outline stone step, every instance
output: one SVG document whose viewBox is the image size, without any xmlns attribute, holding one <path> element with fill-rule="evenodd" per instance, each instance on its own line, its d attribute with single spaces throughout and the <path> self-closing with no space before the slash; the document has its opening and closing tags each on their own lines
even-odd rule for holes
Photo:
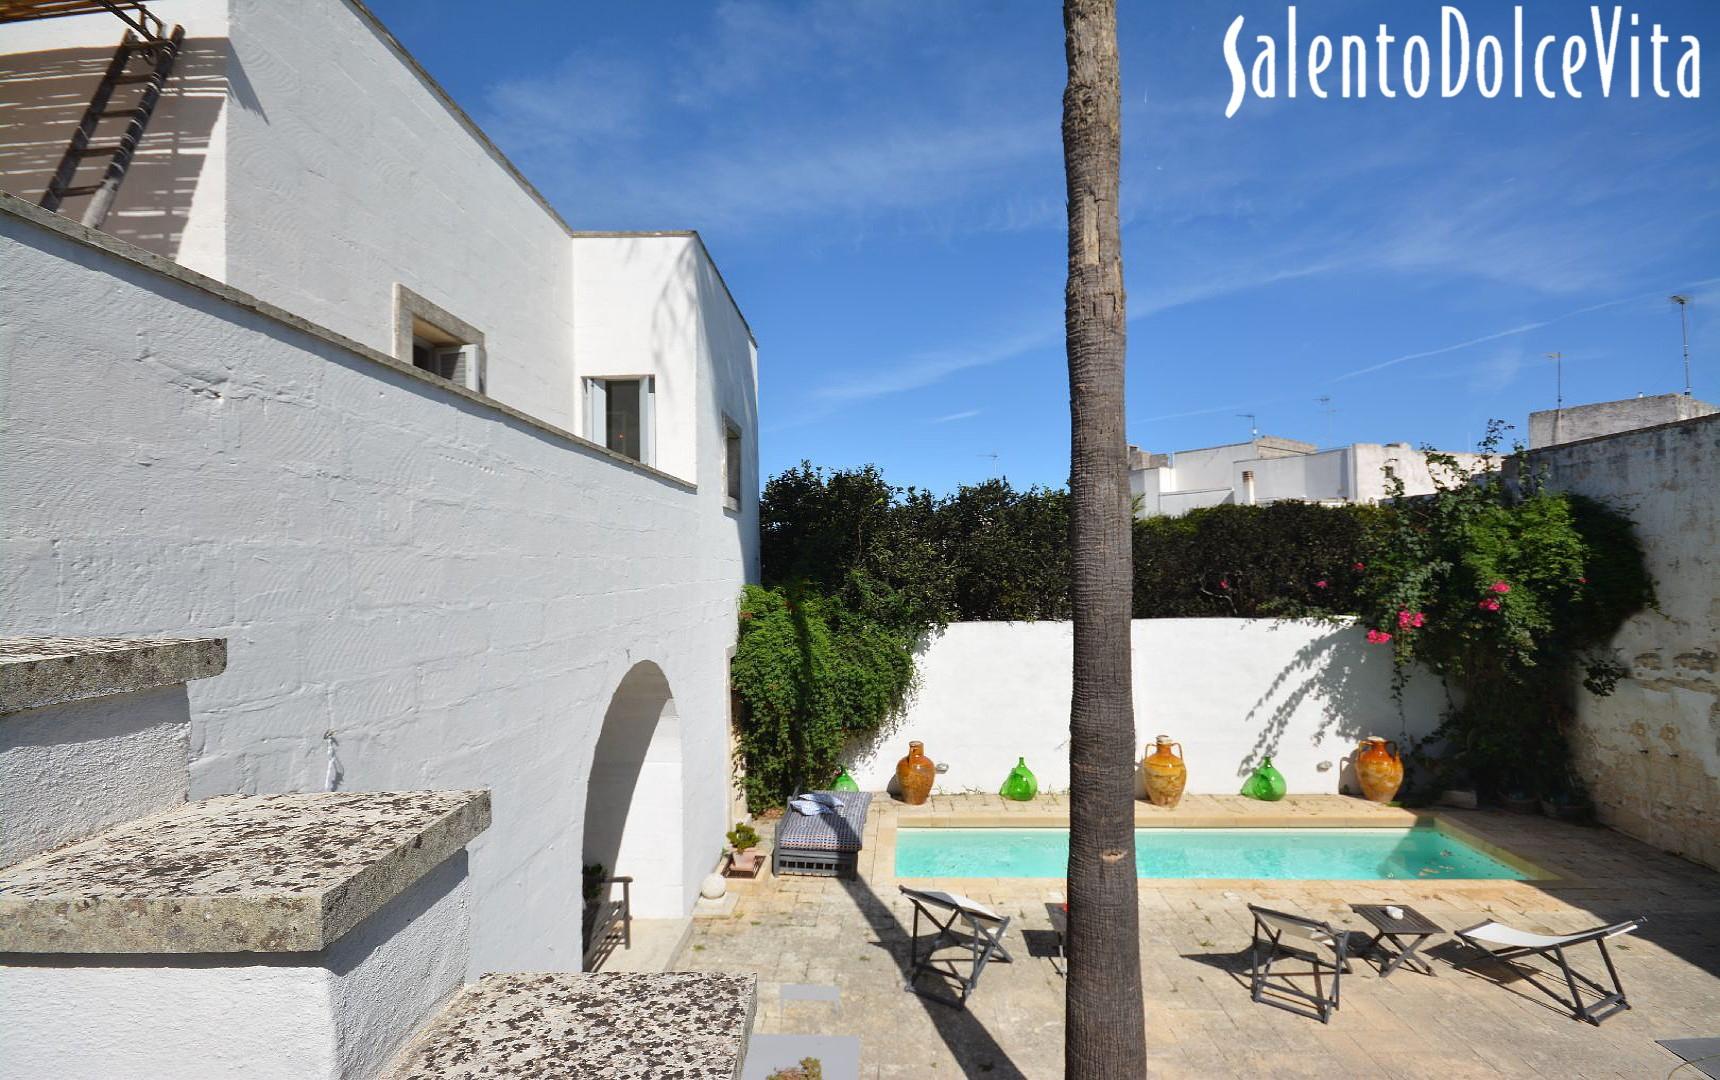
<svg viewBox="0 0 1720 1080">
<path fill-rule="evenodd" d="M 185 682 L 221 674 L 226 665 L 226 642 L 215 638 L 12 638 L 0 638 L 0 867 L 116 825 L 185 802 L 188 795 L 190 709 Z"/>
<path fill-rule="evenodd" d="M 0 870 L 0 1027 L 7 1050 L 0 1054 L 0 1080 L 129 1076 L 314 1080 L 373 1076 L 465 981 L 471 918 L 466 845 L 490 823 L 487 791 L 416 791 L 228 796 L 187 804 Z"/>
<path fill-rule="evenodd" d="M 293 953 L 321 951 L 460 849 L 490 823 L 487 791 L 417 791 L 224 796 L 187 804 L 0 870 L 0 953 Z"/>
<path fill-rule="evenodd" d="M 758 993 L 755 976 L 684 972 L 662 973 L 599 973 L 524 973 L 487 975 L 464 991 L 399 1055 L 384 1074 L 385 1080 L 455 1080 L 483 1077 L 604 1077 L 618 1080 L 675 1077 L 685 1080 L 734 1080 L 741 1075 Z"/>
</svg>

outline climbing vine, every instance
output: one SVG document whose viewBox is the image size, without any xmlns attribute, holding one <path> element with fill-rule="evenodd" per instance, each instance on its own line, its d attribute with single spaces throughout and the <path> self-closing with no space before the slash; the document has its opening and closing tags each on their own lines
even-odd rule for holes
<svg viewBox="0 0 1720 1080">
<path fill-rule="evenodd" d="M 1437 490 L 1430 496 L 1404 498 L 1402 482 L 1387 470 L 1394 506 L 1372 520 L 1354 571 L 1356 599 L 1370 645 L 1391 649 L 1401 690 L 1406 673 L 1417 663 L 1441 676 L 1451 694 L 1451 708 L 1418 760 L 1431 767 L 1429 780 L 1501 794 L 1524 794 L 1580 803 L 1585 796 L 1570 767 L 1569 735 L 1579 688 L 1604 696 L 1624 672 L 1606 646 L 1627 617 L 1654 603 L 1653 586 L 1629 518 L 1615 508 L 1544 487 L 1525 455 L 1497 456 L 1502 426 L 1495 424 L 1482 446 L 1484 467 L 1472 476 L 1450 455 L 1429 455 Z"/>
</svg>

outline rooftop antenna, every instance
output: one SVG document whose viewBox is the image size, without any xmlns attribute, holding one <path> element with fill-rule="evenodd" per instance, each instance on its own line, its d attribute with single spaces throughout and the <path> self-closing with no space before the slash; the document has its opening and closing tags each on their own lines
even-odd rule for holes
<svg viewBox="0 0 1720 1080">
<path fill-rule="evenodd" d="M 1331 395 L 1321 395 L 1316 399 L 1321 407 L 1321 411 L 1325 419 L 1324 427 L 1328 449 L 1333 445 L 1333 426 L 1332 419 L 1337 409 L 1331 405 Z"/>
<path fill-rule="evenodd" d="M 998 460 L 1000 455 L 995 451 L 987 453 L 982 453 L 975 456 L 982 458 L 989 458 L 991 462 L 991 473 L 993 478 L 997 478 L 998 474 Z"/>
<path fill-rule="evenodd" d="M 1687 311 L 1690 300 L 1690 296 L 1683 294 L 1676 294 L 1669 297 L 1670 301 L 1679 307 L 1683 345 L 1683 358 L 1685 381 L 1684 395 L 1688 397 L 1692 396 L 1692 388 L 1688 331 Z"/>
<path fill-rule="evenodd" d="M 1560 441 L 1562 422 L 1563 397 L 1562 392 L 1562 352 L 1556 351 L 1543 354 L 1554 362 L 1556 373 L 1556 401 L 1554 425 L 1554 443 Z"/>
<path fill-rule="evenodd" d="M 1242 414 L 1234 414 L 1240 418 L 1247 418 L 1250 422 L 1250 427 L 1251 439 L 1258 439 L 1259 433 L 1257 426 L 1257 416 L 1253 413 L 1246 413 Z"/>
</svg>

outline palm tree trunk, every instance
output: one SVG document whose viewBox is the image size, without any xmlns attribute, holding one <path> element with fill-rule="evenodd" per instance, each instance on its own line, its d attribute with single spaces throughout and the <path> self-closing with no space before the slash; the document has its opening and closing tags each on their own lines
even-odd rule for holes
<svg viewBox="0 0 1720 1080">
<path fill-rule="evenodd" d="M 1131 686 L 1131 529 L 1124 412 L 1125 304 L 1119 233 L 1120 93 L 1114 0 L 1064 0 L 1068 77 L 1063 106 L 1069 233 L 1066 327 L 1072 418 L 1071 527 L 1074 652 L 1070 750 L 1071 820 L 1068 877 L 1069 916 L 1066 1042 L 1066 1075 L 1077 1080 L 1124 1080 L 1146 1076 L 1134 839 L 1134 737 Z"/>
</svg>

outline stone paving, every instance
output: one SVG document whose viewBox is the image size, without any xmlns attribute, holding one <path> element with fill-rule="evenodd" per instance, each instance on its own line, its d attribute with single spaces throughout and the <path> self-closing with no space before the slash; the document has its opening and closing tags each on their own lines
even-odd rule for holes
<svg viewBox="0 0 1720 1080">
<path fill-rule="evenodd" d="M 1538 866 L 1542 881 L 1141 881 L 1140 906 L 1150 1062 L 1153 1077 L 1523 1077 L 1532 1078 L 1665 1077 L 1679 1062 L 1653 1040 L 1720 1034 L 1720 876 L 1612 832 L 1499 812 L 1440 810 L 1439 817 L 1497 853 L 1516 853 Z M 901 990 L 911 909 L 900 897 L 893 871 L 895 833 L 899 825 L 1065 825 L 1067 809 L 1055 795 L 1022 806 L 987 796 L 952 796 L 911 809 L 882 796 L 873 803 L 859 881 L 791 877 L 736 883 L 737 899 L 722 916 L 699 919 L 676 967 L 759 975 L 758 1033 L 855 1034 L 862 1042 L 862 1078 L 1062 1076 L 1063 981 L 1053 968 L 1047 903 L 1062 900 L 1060 880 L 918 879 L 916 885 L 958 889 L 1014 917 L 1006 939 L 1016 962 L 989 966 L 966 1012 Z M 1634 1009 L 1595 1027 L 1577 1022 L 1510 970 L 1482 967 L 1474 975 L 1449 966 L 1460 950 L 1443 935 L 1428 944 L 1437 976 L 1401 970 L 1385 981 L 1364 961 L 1343 982 L 1342 1006 L 1329 1026 L 1251 1001 L 1244 976 L 1251 901 L 1366 930 L 1349 903 L 1410 903 L 1449 931 L 1494 917 L 1525 929 L 1566 932 L 1641 914 L 1650 920 L 1640 933 L 1617 941 L 1614 955 Z M 1414 815 L 1338 796 L 1293 797 L 1275 805 L 1218 796 L 1191 796 L 1173 813 L 1142 805 L 1137 820 L 1143 825 L 1406 824 Z M 782 986 L 838 987 L 839 1001 L 809 999 Z M 1577 961 L 1602 972 L 1592 946 Z"/>
</svg>

